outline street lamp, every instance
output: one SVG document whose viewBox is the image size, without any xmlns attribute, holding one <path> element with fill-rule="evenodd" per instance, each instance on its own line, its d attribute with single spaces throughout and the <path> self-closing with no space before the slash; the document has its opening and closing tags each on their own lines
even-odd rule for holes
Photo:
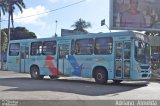
<svg viewBox="0 0 160 106">
<path fill-rule="evenodd" d="M 104 19 L 102 20 L 101 21 L 101 26 L 104 26 L 105 25 L 110 32 L 111 32 L 111 31 L 107 25 L 106 26 L 105 19 Z"/>
</svg>

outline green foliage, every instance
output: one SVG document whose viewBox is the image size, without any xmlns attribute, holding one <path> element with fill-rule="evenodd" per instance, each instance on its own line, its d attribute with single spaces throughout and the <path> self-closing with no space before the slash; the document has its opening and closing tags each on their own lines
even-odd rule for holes
<svg viewBox="0 0 160 106">
<path fill-rule="evenodd" d="M 84 29 L 91 27 L 91 23 L 90 22 L 86 22 L 86 21 L 80 18 L 79 20 L 74 23 L 71 27 L 72 27 L 76 28 L 73 30 L 83 32 L 88 32 L 88 31 Z"/>
<path fill-rule="evenodd" d="M 7 51 L 8 42 L 7 35 L 3 29 L 1 32 L 1 43 L 2 47 L 1 45 L 2 49 L 1 47 L 2 51 L 3 52 Z"/>
<path fill-rule="evenodd" d="M 14 23 L 13 25 L 14 21 L 13 16 L 14 11 L 16 8 L 17 6 L 18 8 L 21 12 L 22 13 L 23 12 L 23 8 L 26 8 L 25 4 L 24 4 L 23 0 L 4 0 L 5 4 L 6 6 L 7 4 L 8 9 L 7 7 L 8 17 L 8 37 L 10 41 L 10 20 L 12 24 L 12 27 L 14 27 Z"/>
<path fill-rule="evenodd" d="M 10 40 L 14 40 L 25 39 L 32 39 L 37 38 L 37 37 L 34 32 L 31 32 L 24 27 L 18 27 L 14 28 L 11 28 L 11 33 Z M 4 30 L 7 34 L 7 29 L 5 29 Z"/>
<path fill-rule="evenodd" d="M 0 18 L 2 13 L 3 13 L 3 15 L 5 15 L 5 13 L 7 11 L 7 5 L 5 4 L 5 0 L 0 0 Z M 1 12 L 3 12 L 1 13 Z"/>
</svg>

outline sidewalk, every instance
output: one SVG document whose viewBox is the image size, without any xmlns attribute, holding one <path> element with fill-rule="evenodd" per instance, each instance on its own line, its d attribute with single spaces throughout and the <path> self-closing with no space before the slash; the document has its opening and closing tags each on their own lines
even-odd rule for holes
<svg viewBox="0 0 160 106">
<path fill-rule="evenodd" d="M 159 81 L 160 83 L 160 77 L 151 77 L 150 81 Z"/>
<path fill-rule="evenodd" d="M 160 81 L 160 69 L 156 69 L 158 70 L 152 70 L 151 81 Z"/>
<path fill-rule="evenodd" d="M 160 77 L 152 77 L 151 75 L 151 80 L 156 81 L 160 81 Z"/>
<path fill-rule="evenodd" d="M 0 70 L 0 79 L 3 78 L 27 78 L 25 77 L 30 78 L 30 74 L 24 73 L 19 73 L 12 71 L 6 71 Z"/>
</svg>

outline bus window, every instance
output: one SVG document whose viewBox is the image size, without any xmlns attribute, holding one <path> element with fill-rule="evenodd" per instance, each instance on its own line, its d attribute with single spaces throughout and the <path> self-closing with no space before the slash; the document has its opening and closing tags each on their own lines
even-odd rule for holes
<svg viewBox="0 0 160 106">
<path fill-rule="evenodd" d="M 47 41 L 43 42 L 43 47 L 42 54 L 45 55 L 55 55 L 56 53 L 56 41 Z"/>
<path fill-rule="evenodd" d="M 71 43 L 71 54 L 72 56 L 75 52 L 74 41 L 75 40 L 72 40 Z"/>
<path fill-rule="evenodd" d="M 124 45 L 124 59 L 130 59 L 131 55 L 130 49 L 131 47 L 131 43 L 129 42 L 125 42 Z"/>
<path fill-rule="evenodd" d="M 69 45 L 60 45 L 59 48 L 59 59 L 63 59 L 66 55 L 69 55 Z"/>
<path fill-rule="evenodd" d="M 122 71 L 122 69 L 121 64 L 122 64 L 120 60 L 119 60 L 117 61 L 116 62 L 116 77 L 121 77 Z"/>
<path fill-rule="evenodd" d="M 41 55 L 42 51 L 42 42 L 35 42 L 31 43 L 31 55 Z"/>
<path fill-rule="evenodd" d="M 150 59 L 150 49 L 149 44 L 146 43 L 141 41 L 135 41 L 135 59 L 139 62 L 145 64 L 143 63 L 148 63 L 148 62 Z"/>
<path fill-rule="evenodd" d="M 29 47 L 22 47 L 21 50 L 21 59 L 28 59 L 29 57 Z"/>
<path fill-rule="evenodd" d="M 86 39 L 81 39 L 77 40 L 75 45 L 76 47 L 76 54 L 81 55 L 79 54 L 85 55 L 89 55 L 93 54 L 93 39 L 92 38 L 88 38 Z"/>
<path fill-rule="evenodd" d="M 104 38 L 96 38 L 95 43 L 95 54 L 101 55 L 110 54 L 112 53 L 112 38 L 110 37 L 106 37 Z"/>
<path fill-rule="evenodd" d="M 122 57 L 122 50 L 123 46 L 122 43 L 117 43 L 116 46 L 117 47 L 116 50 L 116 59 L 121 59 Z"/>
<path fill-rule="evenodd" d="M 130 60 L 126 60 L 125 62 L 124 60 L 124 73 L 125 71 L 124 75 L 125 77 L 129 77 L 130 75 Z"/>
<path fill-rule="evenodd" d="M 18 43 L 11 43 L 9 49 L 9 56 L 18 56 L 19 54 L 20 48 L 20 44 Z"/>
</svg>

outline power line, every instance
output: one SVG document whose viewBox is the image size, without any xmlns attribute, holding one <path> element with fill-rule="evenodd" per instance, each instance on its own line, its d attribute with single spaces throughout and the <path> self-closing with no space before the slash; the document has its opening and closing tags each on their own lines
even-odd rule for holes
<svg viewBox="0 0 160 106">
<path fill-rule="evenodd" d="M 14 18 L 14 20 L 27 18 L 35 16 L 44 14 L 57 11 L 62 9 L 76 5 L 86 1 L 87 0 L 81 0 L 81 1 L 70 4 L 59 8 L 48 11 L 41 13 L 27 16 L 24 17 Z M 9 21 L 7 20 L 1 20 L 1 22 L 5 21 Z"/>
</svg>

